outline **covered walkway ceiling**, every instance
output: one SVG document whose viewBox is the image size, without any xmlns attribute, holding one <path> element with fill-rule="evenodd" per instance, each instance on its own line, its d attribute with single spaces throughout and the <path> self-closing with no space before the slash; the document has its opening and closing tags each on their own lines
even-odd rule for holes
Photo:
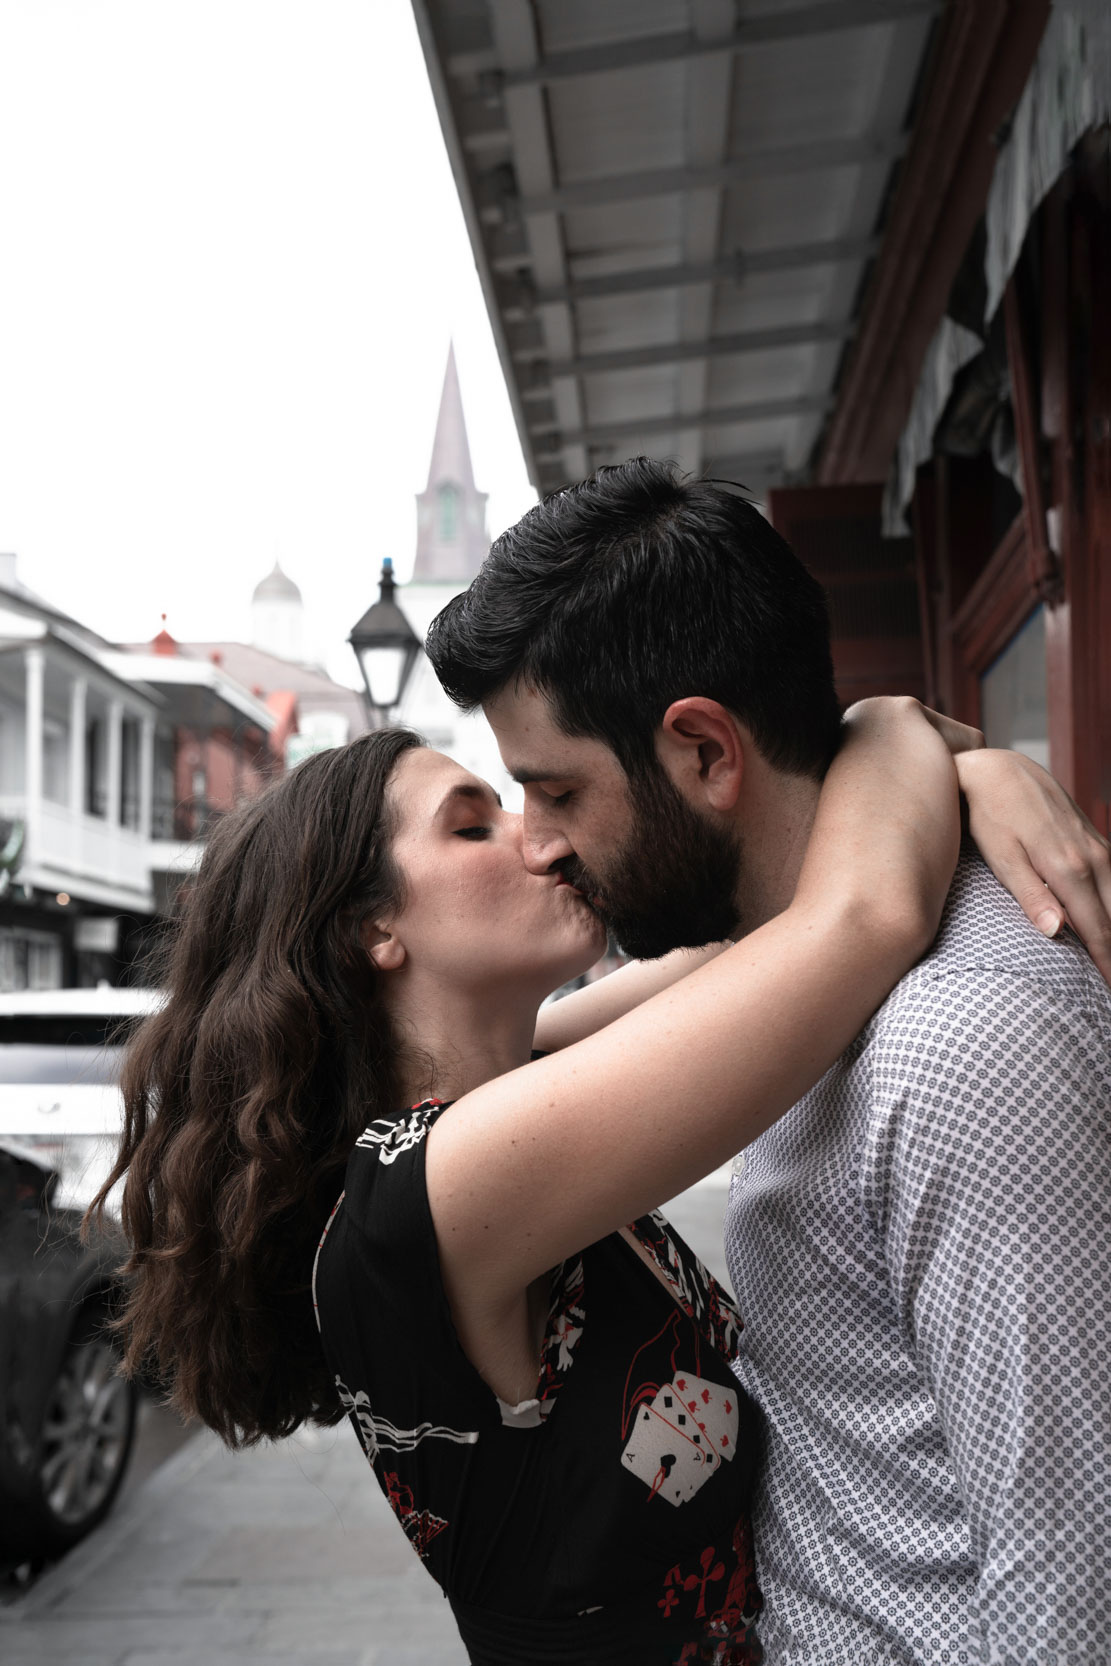
<svg viewBox="0 0 1111 1666">
<path fill-rule="evenodd" d="M 754 490 L 805 478 L 836 389 L 907 135 L 940 0 L 666 0 L 412 0 L 533 483 L 543 493 L 626 455 L 643 452 L 741 481 Z"/>
</svg>

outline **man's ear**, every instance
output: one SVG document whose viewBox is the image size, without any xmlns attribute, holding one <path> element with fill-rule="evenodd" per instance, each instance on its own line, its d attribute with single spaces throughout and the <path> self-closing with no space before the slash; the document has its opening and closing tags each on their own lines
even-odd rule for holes
<svg viewBox="0 0 1111 1666">
<path fill-rule="evenodd" d="M 391 932 L 386 924 L 372 921 L 368 916 L 360 926 L 360 938 L 376 969 L 385 972 L 399 969 L 404 962 L 406 951 L 399 938 Z"/>
<path fill-rule="evenodd" d="M 744 772 L 746 742 L 735 717 L 722 704 L 706 697 L 692 696 L 673 702 L 665 712 L 657 738 L 657 750 L 661 764 L 676 787 L 692 802 L 701 801 L 707 808 L 726 814 L 737 804 Z"/>
</svg>

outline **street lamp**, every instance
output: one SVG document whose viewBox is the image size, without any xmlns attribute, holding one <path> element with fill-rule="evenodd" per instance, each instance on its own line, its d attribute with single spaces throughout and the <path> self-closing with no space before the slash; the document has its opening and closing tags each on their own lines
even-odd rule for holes
<svg viewBox="0 0 1111 1666">
<path fill-rule="evenodd" d="M 378 599 L 352 629 L 348 640 L 358 660 L 370 706 L 384 717 L 400 703 L 422 644 L 394 599 L 395 589 L 392 559 L 387 557 L 383 560 Z"/>
</svg>

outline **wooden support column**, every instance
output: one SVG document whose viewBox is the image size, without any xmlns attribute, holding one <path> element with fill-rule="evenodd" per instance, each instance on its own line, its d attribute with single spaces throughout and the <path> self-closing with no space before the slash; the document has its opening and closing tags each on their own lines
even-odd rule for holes
<svg viewBox="0 0 1111 1666">
<path fill-rule="evenodd" d="M 84 816 L 86 809 L 86 763 L 87 679 L 75 675 L 70 687 L 69 738 L 69 807 L 74 817 Z"/>
<path fill-rule="evenodd" d="M 1007 286 L 1003 304 L 1016 436 L 1022 473 L 1027 550 L 1032 588 L 1044 603 L 1053 605 L 1063 599 L 1060 571 L 1049 544 L 1042 473 L 1043 461 L 1040 412 L 1026 311 L 1020 291 L 1020 272 L 1016 270 Z"/>
<path fill-rule="evenodd" d="M 117 698 L 109 702 L 108 711 L 106 819 L 111 826 L 121 825 L 122 734 L 123 704 Z"/>
<path fill-rule="evenodd" d="M 1083 570 L 1077 573 L 1078 589 L 1074 599 L 1074 685 L 1076 708 L 1075 748 L 1078 802 L 1105 835 L 1111 832 L 1111 484 L 1111 326 L 1106 299 L 1111 289 L 1111 162 L 1098 135 L 1092 135 L 1091 156 L 1082 155 L 1078 167 L 1082 188 L 1076 205 L 1075 278 L 1073 289 L 1079 304 L 1081 336 L 1078 357 L 1087 367 L 1086 397 L 1078 406 L 1083 444 Z"/>
<path fill-rule="evenodd" d="M 1041 428 L 1049 453 L 1047 535 L 1061 575 L 1060 598 L 1046 612 L 1046 671 L 1050 768 L 1058 780 L 1075 796 L 1077 789 L 1074 711 L 1075 704 L 1072 614 L 1080 520 L 1075 434 L 1075 384 L 1070 347 L 1071 271 L 1070 234 L 1072 179 L 1067 173 L 1050 194 L 1042 211 L 1041 262 L 1042 284 L 1041 338 L 1042 342 Z"/>
<path fill-rule="evenodd" d="M 24 653 L 25 691 L 24 786 L 24 816 L 27 833 L 26 848 L 28 855 L 36 862 L 41 862 L 43 854 L 40 845 L 42 830 L 44 697 L 45 665 L 44 650 L 39 646 L 28 646 Z"/>
<path fill-rule="evenodd" d="M 147 841 L 152 837 L 153 815 L 155 723 L 152 717 L 144 715 L 141 720 L 140 733 L 138 782 L 138 832 Z"/>
</svg>

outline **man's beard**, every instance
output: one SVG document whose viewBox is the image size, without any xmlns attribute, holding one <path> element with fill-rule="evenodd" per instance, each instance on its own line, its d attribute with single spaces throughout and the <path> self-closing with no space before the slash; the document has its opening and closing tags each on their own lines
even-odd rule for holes
<svg viewBox="0 0 1111 1666">
<path fill-rule="evenodd" d="M 606 867 L 593 874 L 574 857 L 559 865 L 565 878 L 591 902 L 624 952 L 635 959 L 655 959 L 677 948 L 696 948 L 734 935 L 741 921 L 734 898 L 742 859 L 741 837 L 733 830 L 719 827 L 694 812 L 661 769 L 648 779 L 639 778 L 629 783 L 634 823 L 627 843 Z"/>
</svg>

